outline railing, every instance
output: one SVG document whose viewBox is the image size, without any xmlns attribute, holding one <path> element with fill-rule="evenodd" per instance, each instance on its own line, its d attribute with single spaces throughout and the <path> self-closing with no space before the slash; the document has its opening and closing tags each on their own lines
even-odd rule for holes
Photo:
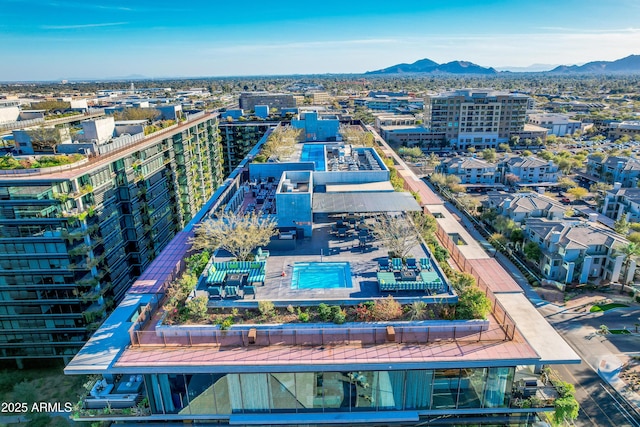
<svg viewBox="0 0 640 427">
<path fill-rule="evenodd" d="M 123 135 L 119 137 L 115 138 L 107 144 L 97 146 L 97 150 L 100 155 L 112 152 L 120 149 L 127 148 L 132 144 L 143 140 L 145 137 L 144 133 L 139 133 L 132 135 Z"/>
<path fill-rule="evenodd" d="M 44 118 L 35 118 L 37 119 L 32 119 L 20 121 L 5 123 L 0 124 L 0 130 L 10 130 L 19 129 L 44 123 L 45 122 Z"/>
<path fill-rule="evenodd" d="M 12 169 L 0 170 L 0 175 L 30 175 L 28 176 L 46 174 L 57 172 L 74 169 L 81 166 L 86 164 L 90 161 L 86 158 L 70 164 L 42 168 L 20 169 Z"/>
<path fill-rule="evenodd" d="M 509 339 L 513 339 L 516 323 L 507 312 L 500 302 L 496 298 L 491 290 L 489 285 L 467 260 L 461 252 L 456 244 L 452 240 L 444 229 L 443 229 L 438 222 L 437 227 L 436 234 L 443 245 L 449 252 L 451 257 L 456 264 L 465 272 L 472 275 L 476 279 L 478 288 L 484 292 L 491 302 L 493 315 L 499 323 L 503 327 L 505 332 L 509 337 Z"/>
<path fill-rule="evenodd" d="M 511 338 L 500 325 L 479 322 L 471 325 L 461 322 L 457 325 L 394 326 L 392 336 L 387 326 L 317 327 L 305 325 L 279 328 L 256 325 L 222 330 L 215 326 L 195 326 L 183 331 L 171 329 L 181 327 L 169 327 L 165 330 L 148 331 L 130 330 L 131 345 L 135 347 L 147 347 L 193 346 L 206 345 L 239 347 L 246 346 L 272 346 L 276 345 L 289 346 L 362 345 L 367 345 L 391 343 L 400 344 L 459 343 L 499 343 Z"/>
</svg>

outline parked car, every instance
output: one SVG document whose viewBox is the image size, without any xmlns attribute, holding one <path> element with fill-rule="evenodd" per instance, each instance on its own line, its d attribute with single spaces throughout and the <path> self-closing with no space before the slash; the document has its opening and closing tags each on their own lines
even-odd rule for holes
<svg viewBox="0 0 640 427">
<path fill-rule="evenodd" d="M 563 203 L 567 203 L 567 204 L 571 202 L 571 200 L 569 198 L 565 197 L 560 200 Z"/>
</svg>

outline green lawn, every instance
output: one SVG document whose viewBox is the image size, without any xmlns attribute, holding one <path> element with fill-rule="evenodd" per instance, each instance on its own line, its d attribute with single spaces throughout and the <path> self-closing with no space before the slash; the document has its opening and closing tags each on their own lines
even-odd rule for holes
<svg viewBox="0 0 640 427">
<path fill-rule="evenodd" d="M 603 312 L 611 309 L 618 308 L 628 307 L 628 305 L 617 303 L 609 303 L 611 304 L 594 305 L 591 307 L 590 312 Z"/>
</svg>

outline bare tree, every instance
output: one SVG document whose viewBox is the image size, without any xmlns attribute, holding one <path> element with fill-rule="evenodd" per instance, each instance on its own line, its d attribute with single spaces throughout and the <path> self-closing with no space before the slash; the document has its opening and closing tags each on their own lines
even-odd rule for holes
<svg viewBox="0 0 640 427">
<path fill-rule="evenodd" d="M 347 125 L 340 125 L 339 132 L 344 142 L 354 145 L 359 146 L 364 146 L 369 147 L 373 146 L 374 140 L 373 135 L 369 132 L 364 131 L 361 127 L 357 126 Z"/>
<path fill-rule="evenodd" d="M 387 248 L 390 253 L 397 257 L 405 258 L 418 243 L 418 238 L 416 228 L 407 219 L 401 216 L 394 216 L 386 215 L 378 220 L 374 230 L 374 234 Z"/>
<path fill-rule="evenodd" d="M 217 219 L 208 219 L 197 226 L 195 237 L 190 240 L 194 249 L 209 249 L 214 251 L 221 248 L 226 250 L 239 260 L 243 261 L 248 259 L 250 253 L 259 246 L 268 244 L 271 237 L 277 234 L 276 223 L 275 219 L 262 217 L 254 213 L 242 216 L 231 213 L 224 213 Z"/>
<path fill-rule="evenodd" d="M 289 125 L 285 127 L 279 127 L 271 133 L 263 147 L 262 152 L 267 158 L 274 157 L 278 159 L 285 158 L 293 153 L 295 144 L 301 141 L 302 139 L 303 130 L 290 127 Z"/>
</svg>

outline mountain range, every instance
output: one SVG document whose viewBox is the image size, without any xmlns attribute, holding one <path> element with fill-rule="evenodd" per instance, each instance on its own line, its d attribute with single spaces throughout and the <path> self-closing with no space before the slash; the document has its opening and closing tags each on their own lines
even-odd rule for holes
<svg viewBox="0 0 640 427">
<path fill-rule="evenodd" d="M 496 69 L 489 67 L 485 67 L 466 61 L 459 60 L 441 64 L 426 58 L 410 64 L 404 63 L 394 65 L 386 68 L 365 73 L 369 75 L 403 74 L 408 73 L 435 74 L 461 74 L 492 75 L 500 73 Z M 593 61 L 580 66 L 576 65 L 562 65 L 546 71 L 536 71 L 542 73 L 565 74 L 595 74 L 618 73 L 640 73 L 640 55 L 632 55 L 613 61 Z"/>
</svg>

